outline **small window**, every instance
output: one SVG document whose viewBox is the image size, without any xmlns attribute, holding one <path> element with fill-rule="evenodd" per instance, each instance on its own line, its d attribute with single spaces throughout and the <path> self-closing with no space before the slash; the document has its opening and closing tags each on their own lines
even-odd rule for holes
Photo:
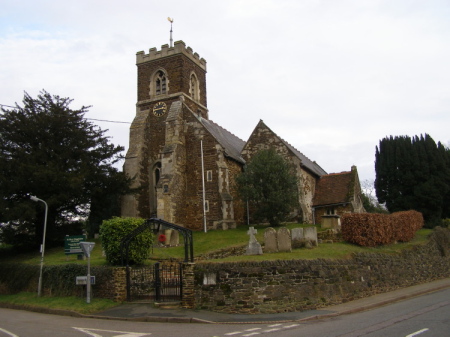
<svg viewBox="0 0 450 337">
<path fill-rule="evenodd" d="M 326 214 L 329 215 L 335 215 L 336 213 L 335 214 L 335 209 L 333 208 L 327 208 L 327 210 Z"/>
<path fill-rule="evenodd" d="M 207 200 L 205 200 L 205 212 L 209 212 L 209 201 Z"/>
<path fill-rule="evenodd" d="M 154 165 L 154 182 L 155 188 L 158 183 L 160 179 L 161 173 L 161 163 L 159 162 Z"/>
<path fill-rule="evenodd" d="M 169 191 L 169 186 L 166 184 L 164 184 L 163 187 L 163 191 L 164 193 L 168 193 Z"/>
<path fill-rule="evenodd" d="M 190 84 L 189 91 L 190 96 L 196 101 L 199 101 L 200 97 L 200 95 L 199 90 L 200 92 L 199 86 L 199 82 L 195 74 L 196 73 L 191 73 L 190 81 L 189 84 Z"/>
<path fill-rule="evenodd" d="M 212 170 L 208 170 L 207 173 L 207 180 L 208 182 L 212 181 L 213 175 Z"/>
</svg>

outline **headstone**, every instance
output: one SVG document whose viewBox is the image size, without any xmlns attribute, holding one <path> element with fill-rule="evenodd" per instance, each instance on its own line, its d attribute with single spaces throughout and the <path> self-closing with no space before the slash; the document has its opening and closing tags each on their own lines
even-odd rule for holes
<svg viewBox="0 0 450 337">
<path fill-rule="evenodd" d="M 179 244 L 179 232 L 177 230 L 173 230 L 171 234 L 169 245 L 172 247 L 178 246 Z"/>
<path fill-rule="evenodd" d="M 314 246 L 318 246 L 317 228 L 315 227 L 308 227 L 304 228 L 304 236 L 305 240 L 311 242 L 312 245 Z"/>
<path fill-rule="evenodd" d="M 267 253 L 271 253 L 278 252 L 277 237 L 277 233 L 275 229 L 271 227 L 270 227 L 265 230 L 264 235 L 264 252 Z"/>
<path fill-rule="evenodd" d="M 299 227 L 301 228 L 294 228 L 291 230 L 292 242 L 292 248 L 300 248 L 304 246 L 305 244 L 304 236 L 303 232 L 304 232 L 303 228 Z"/>
<path fill-rule="evenodd" d="M 289 229 L 285 227 L 281 227 L 278 231 L 277 235 L 278 247 L 278 251 L 281 252 L 291 252 L 292 250 L 291 234 Z"/>
<path fill-rule="evenodd" d="M 249 229 L 246 233 L 250 236 L 249 241 L 249 243 L 246 250 L 246 255 L 261 255 L 263 254 L 261 245 L 259 243 L 256 239 L 255 235 L 257 234 L 257 230 L 254 229 L 254 227 L 249 227 Z"/>
</svg>

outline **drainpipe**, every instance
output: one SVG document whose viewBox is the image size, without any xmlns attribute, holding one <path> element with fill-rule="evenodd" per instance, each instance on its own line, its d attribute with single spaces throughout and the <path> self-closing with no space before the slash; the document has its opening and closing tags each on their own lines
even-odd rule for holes
<svg viewBox="0 0 450 337">
<path fill-rule="evenodd" d="M 203 138 L 202 135 L 200 139 L 202 141 L 200 142 L 201 148 L 201 157 L 202 177 L 202 190 L 203 218 L 203 224 L 205 234 L 207 231 L 206 220 L 206 216 L 205 201 L 206 203 L 205 196 L 205 188 L 204 169 L 204 165 L 203 146 Z"/>
</svg>

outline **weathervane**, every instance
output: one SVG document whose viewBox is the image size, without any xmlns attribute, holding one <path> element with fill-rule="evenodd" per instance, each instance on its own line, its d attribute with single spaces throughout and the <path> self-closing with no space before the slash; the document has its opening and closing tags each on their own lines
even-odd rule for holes
<svg viewBox="0 0 450 337">
<path fill-rule="evenodd" d="M 174 46 L 173 45 L 172 32 L 172 25 L 174 20 L 172 20 L 174 19 L 169 17 L 167 18 L 170 23 L 171 23 L 170 36 L 170 47 Z"/>
</svg>

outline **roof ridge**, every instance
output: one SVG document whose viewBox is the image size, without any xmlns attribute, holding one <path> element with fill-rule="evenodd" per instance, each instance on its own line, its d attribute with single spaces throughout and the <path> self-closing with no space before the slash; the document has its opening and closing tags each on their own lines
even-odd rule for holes
<svg viewBox="0 0 450 337">
<path fill-rule="evenodd" d="M 343 172 L 335 173 L 330 173 L 323 176 L 331 176 L 340 175 L 353 173 L 350 171 L 341 171 Z"/>
<path fill-rule="evenodd" d="M 317 164 L 316 162 L 312 160 L 302 152 L 299 150 L 294 146 L 287 141 L 285 140 L 281 137 L 277 135 L 281 140 L 290 146 L 294 149 L 302 154 L 305 158 L 314 163 Z"/>
</svg>

